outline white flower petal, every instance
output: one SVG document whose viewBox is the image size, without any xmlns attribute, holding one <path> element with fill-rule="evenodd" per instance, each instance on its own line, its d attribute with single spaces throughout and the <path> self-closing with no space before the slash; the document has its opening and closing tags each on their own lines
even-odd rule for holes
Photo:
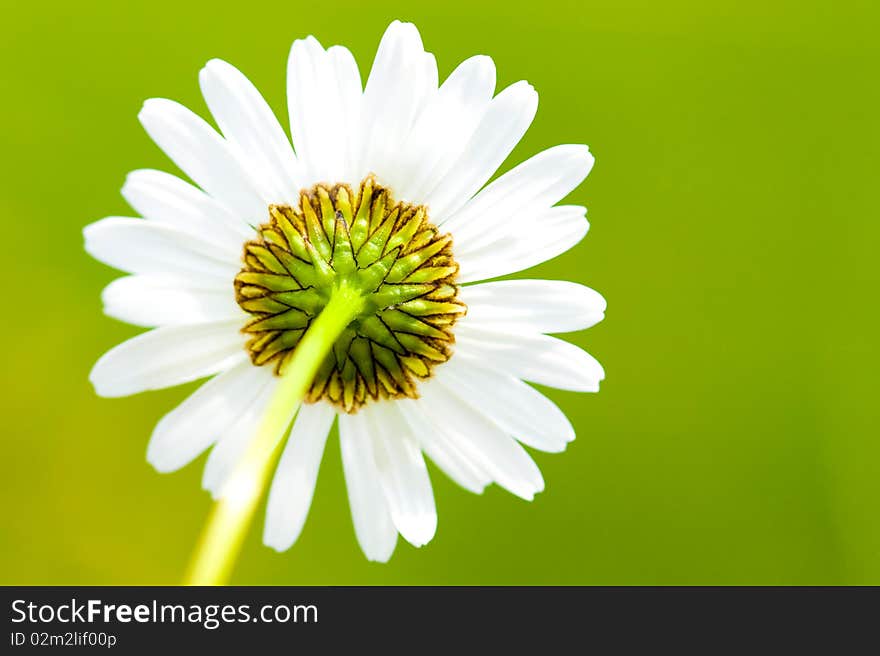
<svg viewBox="0 0 880 656">
<path fill-rule="evenodd" d="M 546 211 L 574 190 L 586 178 L 595 160 L 585 145 L 561 145 L 546 150 L 525 161 L 487 186 L 457 212 L 442 223 L 444 229 L 453 233 L 457 241 L 468 249 L 492 242 L 497 230 L 512 222 L 530 221 L 534 215 Z"/>
<path fill-rule="evenodd" d="M 479 124 L 464 150 L 452 166 L 449 173 L 437 182 L 433 190 L 427 194 L 426 200 L 432 219 L 439 223 L 455 212 L 485 184 L 507 157 L 526 132 L 536 113 L 538 100 L 537 93 L 528 83 L 521 81 L 506 88 L 491 101 Z"/>
<path fill-rule="evenodd" d="M 332 54 L 324 49 L 314 36 L 293 42 L 288 62 L 288 106 L 292 137 L 300 165 L 303 186 L 308 187 L 319 182 L 332 183 L 345 181 L 340 177 L 347 167 L 348 153 L 347 138 L 354 133 L 349 126 L 349 108 L 345 105 L 357 96 L 353 93 L 356 79 L 358 96 L 360 90 L 359 73 L 352 57 L 346 57 L 342 48 L 336 48 Z"/>
<path fill-rule="evenodd" d="M 268 367 L 253 367 L 263 374 L 255 386 L 253 399 L 240 416 L 225 428 L 208 456 L 202 478 L 202 487 L 211 493 L 213 499 L 230 498 L 240 494 L 249 494 L 250 490 L 244 489 L 252 482 L 243 478 L 238 481 L 238 485 L 231 484 L 233 475 L 246 452 L 247 447 L 256 435 L 279 380 Z M 280 441 L 290 424 L 294 409 L 287 421 L 279 424 L 278 433 L 272 438 Z"/>
<path fill-rule="evenodd" d="M 118 345 L 103 355 L 94 366 L 90 374 L 90 379 L 99 395 L 107 397 L 117 397 L 177 385 L 221 372 L 234 366 L 247 357 L 244 346 L 245 338 L 240 332 L 240 321 L 184 326 L 164 326 L 139 335 Z"/>
<path fill-rule="evenodd" d="M 139 119 L 150 136 L 169 157 L 201 188 L 233 210 L 241 219 L 252 225 L 258 224 L 267 218 L 267 204 L 274 199 L 262 197 L 242 162 L 238 160 L 230 146 L 208 123 L 180 104 L 166 99 L 151 99 L 146 101 L 139 115 Z"/>
<path fill-rule="evenodd" d="M 255 367 L 248 361 L 244 361 L 234 367 L 218 375 L 204 384 L 177 407 L 162 418 L 154 429 L 147 452 L 147 460 L 160 472 L 174 471 L 189 463 L 218 439 L 252 404 L 267 375 L 265 368 Z"/>
<path fill-rule="evenodd" d="M 252 179 L 264 199 L 271 198 L 273 202 L 296 204 L 300 187 L 297 163 L 290 143 L 276 117 L 262 96 L 246 76 L 225 61 L 213 59 L 200 72 L 199 79 L 202 92 L 209 109 L 228 142 L 253 174 Z"/>
<path fill-rule="evenodd" d="M 352 54 L 346 47 L 334 46 L 327 50 L 332 71 L 338 87 L 336 91 L 342 126 L 339 131 L 348 136 L 340 155 L 340 169 L 338 181 L 345 182 L 355 185 L 361 181 L 354 178 L 355 161 L 360 152 L 359 130 L 361 117 L 362 85 L 359 69 Z"/>
<path fill-rule="evenodd" d="M 585 286 L 570 281 L 521 279 L 490 282 L 462 287 L 459 297 L 468 307 L 466 318 L 467 325 L 488 330 L 496 329 L 512 332 L 566 332 L 586 329 L 600 322 L 604 317 L 606 302 L 599 293 Z"/>
<path fill-rule="evenodd" d="M 437 524 L 437 517 L 431 484 L 421 451 L 408 425 L 396 407 L 396 402 L 366 405 L 359 411 L 365 416 L 372 441 L 375 461 L 380 481 L 395 527 L 406 540 L 417 547 L 427 544 L 435 535 Z"/>
<path fill-rule="evenodd" d="M 394 190 L 397 198 L 420 204 L 437 180 L 445 175 L 468 142 L 491 101 L 495 86 L 495 67 L 491 58 L 484 56 L 475 56 L 461 63 L 450 75 L 436 93 L 429 98 L 400 152 L 401 168 L 406 171 L 406 177 Z"/>
<path fill-rule="evenodd" d="M 364 92 L 361 119 L 361 153 L 354 173 L 359 179 L 372 172 L 377 175 L 379 181 L 394 190 L 401 186 L 408 174 L 399 156 L 404 142 L 430 90 L 429 65 L 418 30 L 413 24 L 394 21 L 387 29 L 381 40 Z"/>
<path fill-rule="evenodd" d="M 232 286 L 228 281 L 224 284 L 201 286 L 182 277 L 157 274 L 145 274 L 119 278 L 110 283 L 102 292 L 105 315 L 139 326 L 152 327 L 164 325 L 184 325 L 238 319 L 244 324 L 248 317 L 236 303 Z"/>
<path fill-rule="evenodd" d="M 480 281 L 520 271 L 549 260 L 570 249 L 586 235 L 590 224 L 584 219 L 585 208 L 576 206 L 557 206 L 524 222 L 512 223 L 499 232 L 498 237 L 493 243 L 473 251 L 456 248 L 455 256 L 460 268 L 457 281 L 464 283 Z"/>
<path fill-rule="evenodd" d="M 421 385 L 420 391 L 423 399 L 423 407 L 437 428 L 463 453 L 473 460 L 492 477 L 496 483 L 523 499 L 532 500 L 535 494 L 544 489 L 543 479 L 537 466 L 520 444 L 482 414 L 472 409 L 456 392 L 453 385 L 444 380 L 443 367 L 439 367 L 435 377 Z"/>
<path fill-rule="evenodd" d="M 403 400 L 398 403 L 398 408 L 409 426 L 411 433 L 415 435 L 424 453 L 451 479 L 462 487 L 476 494 L 481 494 L 492 479 L 475 461 L 464 454 L 429 420 L 424 410 L 420 399 Z"/>
<path fill-rule="evenodd" d="M 85 250 L 94 258 L 110 266 L 131 273 L 151 273 L 176 275 L 202 283 L 226 281 L 229 285 L 240 269 L 240 263 L 226 255 L 215 246 L 170 226 L 141 219 L 118 217 L 109 217 L 84 227 Z"/>
<path fill-rule="evenodd" d="M 396 200 L 409 200 L 407 191 L 410 187 L 420 159 L 420 155 L 428 156 L 428 152 L 422 153 L 414 150 L 407 142 L 417 128 L 421 119 L 435 103 L 438 95 L 438 71 L 435 55 L 426 52 L 421 55 L 422 63 L 421 75 L 414 77 L 411 91 L 415 98 L 416 107 L 410 128 L 400 143 L 399 150 L 393 158 L 392 165 L 388 170 L 388 176 L 381 176 L 387 184 L 391 184 Z M 437 134 L 432 137 L 436 142 Z"/>
<path fill-rule="evenodd" d="M 459 353 L 444 366 L 444 375 L 467 402 L 476 410 L 488 418 L 510 435 L 527 445 L 546 452 L 560 452 L 565 450 L 567 443 L 575 439 L 574 429 L 564 413 L 551 401 L 534 389 L 511 375 L 494 371 L 485 367 L 486 360 L 465 359 Z"/>
<path fill-rule="evenodd" d="M 369 560 L 386 563 L 396 547 L 397 534 L 380 484 L 369 431 L 362 413 L 352 415 L 341 413 L 339 417 L 339 429 L 341 453 L 351 513 L 357 539 L 364 553 Z"/>
<path fill-rule="evenodd" d="M 133 170 L 127 177 L 121 192 L 126 201 L 144 218 L 165 224 L 216 243 L 235 256 L 240 256 L 242 242 L 253 236 L 254 230 L 222 204 L 201 190 L 171 174 L 154 170 Z"/>
<path fill-rule="evenodd" d="M 580 348 L 563 340 L 545 335 L 512 333 L 471 327 L 463 320 L 456 327 L 456 357 L 470 358 L 491 364 L 492 367 L 528 381 L 560 389 L 581 392 L 599 392 L 599 382 L 604 379 L 604 370 L 598 361 Z"/>
<path fill-rule="evenodd" d="M 319 469 L 327 438 L 337 412 L 328 403 L 302 404 L 298 412 L 273 479 L 268 498 L 263 540 L 265 544 L 279 551 L 286 551 L 296 542 L 305 523 L 313 497 Z"/>
<path fill-rule="evenodd" d="M 416 110 L 415 117 L 416 121 L 420 116 L 427 107 L 430 101 L 434 99 L 439 87 L 439 73 L 436 58 L 434 54 L 429 52 L 423 52 L 422 57 L 423 74 L 421 77 L 422 88 L 416 93 L 420 100 Z"/>
</svg>

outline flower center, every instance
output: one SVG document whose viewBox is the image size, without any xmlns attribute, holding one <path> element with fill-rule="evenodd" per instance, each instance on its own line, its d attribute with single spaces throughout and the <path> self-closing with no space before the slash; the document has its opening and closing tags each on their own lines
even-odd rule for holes
<svg viewBox="0 0 880 656">
<path fill-rule="evenodd" d="M 458 287 L 454 282 L 458 267 L 451 254 L 451 235 L 441 233 L 428 219 L 425 207 L 394 201 L 390 192 L 368 176 L 355 191 L 346 184 L 317 185 L 301 193 L 299 209 L 286 205 L 269 206 L 270 222 L 258 227 L 258 237 L 244 245 L 244 266 L 235 279 L 236 300 L 253 318 L 242 330 L 251 336 L 246 346 L 255 365 L 273 364 L 277 375 L 283 371 L 300 339 L 340 284 L 358 290 L 364 298 L 364 309 L 345 329 L 322 364 L 305 400 L 311 403 L 324 399 L 352 413 L 370 399 L 417 397 L 416 381 L 430 377 L 432 368 L 449 359 L 454 338 L 450 330 L 458 317 L 466 312 L 466 306 L 457 299 Z"/>
</svg>

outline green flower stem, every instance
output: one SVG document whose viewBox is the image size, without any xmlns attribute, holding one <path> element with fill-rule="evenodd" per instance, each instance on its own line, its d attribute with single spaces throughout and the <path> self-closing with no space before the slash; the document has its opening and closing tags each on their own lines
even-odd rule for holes
<svg viewBox="0 0 880 656">
<path fill-rule="evenodd" d="M 186 585 L 223 585 L 227 583 L 256 509 L 268 482 L 282 438 L 309 388 L 321 364 L 342 332 L 363 308 L 364 300 L 360 292 L 342 283 L 334 289 L 329 301 L 305 333 L 284 371 L 264 416 L 242 459 L 225 486 L 223 496 L 214 506 L 194 552 L 185 580 Z"/>
</svg>

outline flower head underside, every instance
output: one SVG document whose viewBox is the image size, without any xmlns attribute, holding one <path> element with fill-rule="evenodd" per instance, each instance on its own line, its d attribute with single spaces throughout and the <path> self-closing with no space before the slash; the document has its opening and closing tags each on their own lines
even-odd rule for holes
<svg viewBox="0 0 880 656">
<path fill-rule="evenodd" d="M 450 359 L 453 324 L 467 309 L 459 299 L 455 278 L 458 268 L 451 253 L 452 236 L 441 233 L 430 221 L 425 207 L 395 201 L 389 191 L 369 176 L 355 190 L 346 184 L 317 185 L 301 194 L 299 206 L 273 205 L 269 208 L 270 220 L 244 248 L 244 266 L 235 279 L 236 302 L 253 317 L 243 329 L 249 336 L 247 347 L 253 364 L 274 366 L 280 374 L 306 330 L 341 285 L 362 294 L 363 309 L 334 344 L 309 391 L 307 401 L 326 400 L 351 413 L 370 399 L 417 397 L 417 380 L 430 377 L 433 367 Z"/>
</svg>

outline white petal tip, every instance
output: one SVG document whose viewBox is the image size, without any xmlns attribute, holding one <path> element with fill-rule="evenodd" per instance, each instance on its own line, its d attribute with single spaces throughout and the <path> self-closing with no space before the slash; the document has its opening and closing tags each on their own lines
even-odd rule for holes
<svg viewBox="0 0 880 656">
<path fill-rule="evenodd" d="M 264 545 L 272 549 L 278 553 L 282 553 L 287 551 L 292 547 L 296 540 L 285 539 L 284 536 L 272 535 L 264 533 L 263 541 Z"/>
<path fill-rule="evenodd" d="M 210 69 L 225 68 L 223 69 L 233 68 L 230 64 L 223 60 L 219 58 L 212 58 L 204 65 L 201 71 L 205 71 Z"/>
<path fill-rule="evenodd" d="M 522 487 L 517 489 L 513 489 L 507 488 L 513 495 L 525 501 L 530 502 L 534 500 L 535 495 L 543 491 L 544 487 L 543 481 L 542 480 L 539 487 L 533 486 L 529 488 Z"/>
<path fill-rule="evenodd" d="M 158 109 L 166 103 L 171 102 L 165 99 L 155 98 L 151 98 L 144 101 L 138 115 L 139 120 L 143 123 L 143 118 L 154 110 Z"/>
<path fill-rule="evenodd" d="M 89 381 L 92 385 L 97 396 L 105 398 L 118 398 L 130 395 L 132 393 L 124 389 L 120 390 L 113 382 L 103 379 L 102 365 L 102 361 L 100 358 L 93 368 L 89 375 Z"/>
<path fill-rule="evenodd" d="M 160 474 L 170 473 L 178 470 L 181 467 L 173 463 L 163 462 L 161 458 L 155 454 L 150 454 L 148 450 L 147 458 L 147 462 Z"/>
<path fill-rule="evenodd" d="M 369 562 L 373 562 L 381 564 L 385 564 L 389 561 L 392 554 L 377 556 L 373 556 L 365 554 L 366 557 Z"/>
<path fill-rule="evenodd" d="M 362 550 L 367 560 L 371 562 L 384 564 L 389 561 L 395 550 L 397 542 L 397 535 L 395 532 L 393 541 L 378 548 L 367 550 L 361 545 Z"/>
<path fill-rule="evenodd" d="M 120 398 L 127 395 L 114 393 L 111 389 L 100 386 L 97 382 L 91 381 L 95 392 L 97 396 L 104 398 Z"/>
<path fill-rule="evenodd" d="M 131 188 L 136 182 L 138 175 L 138 171 L 132 171 L 127 174 L 121 187 L 120 193 L 127 199 L 127 195 Z"/>
<path fill-rule="evenodd" d="M 179 463 L 179 458 L 175 460 L 175 450 L 173 445 L 168 438 L 168 434 L 163 431 L 163 425 L 160 420 L 147 446 L 146 460 L 157 472 L 162 474 L 177 471 L 190 461 L 191 459 Z"/>
<path fill-rule="evenodd" d="M 588 176 L 594 165 L 595 159 L 588 146 L 584 145 L 579 145 L 575 152 L 584 177 L 585 178 Z"/>
<path fill-rule="evenodd" d="M 521 80 L 509 86 L 505 91 L 511 93 L 515 93 L 522 96 L 522 100 L 531 104 L 534 104 L 534 109 L 536 109 L 538 100 L 538 94 L 534 86 L 526 80 Z"/>
<path fill-rule="evenodd" d="M 92 223 L 85 226 L 82 231 L 83 236 L 87 249 L 96 232 L 100 230 L 100 225 L 107 219 L 103 219 Z"/>
<path fill-rule="evenodd" d="M 413 23 L 399 20 L 400 19 L 396 19 L 391 22 L 386 30 L 386 32 L 393 29 L 395 30 L 406 29 L 413 29 L 417 30 L 416 26 Z"/>
<path fill-rule="evenodd" d="M 157 121 L 161 121 L 169 116 L 169 112 L 178 112 L 183 106 L 172 100 L 164 98 L 151 98 L 144 101 L 142 107 L 137 116 L 139 121 L 144 127 L 149 132 L 151 126 L 155 126 Z"/>
<path fill-rule="evenodd" d="M 280 553 L 288 551 L 299 539 L 302 529 L 302 524 L 296 526 L 286 521 L 284 517 L 278 516 L 273 516 L 267 513 L 264 526 L 263 539 L 263 543 L 268 547 Z"/>
<path fill-rule="evenodd" d="M 432 514 L 415 517 L 408 517 L 398 518 L 395 522 L 400 533 L 408 543 L 415 547 L 419 548 L 426 545 L 432 540 L 436 533 L 437 523 L 437 514 Z"/>
<path fill-rule="evenodd" d="M 324 52 L 324 48 L 315 36 L 310 35 L 304 38 L 295 40 L 291 47 L 291 56 L 298 52 L 300 56 L 304 55 L 307 51 Z"/>
<path fill-rule="evenodd" d="M 222 496 L 222 486 L 219 481 L 206 479 L 204 475 L 203 476 L 201 486 L 203 490 L 209 493 L 213 501 L 219 501 Z"/>
</svg>

